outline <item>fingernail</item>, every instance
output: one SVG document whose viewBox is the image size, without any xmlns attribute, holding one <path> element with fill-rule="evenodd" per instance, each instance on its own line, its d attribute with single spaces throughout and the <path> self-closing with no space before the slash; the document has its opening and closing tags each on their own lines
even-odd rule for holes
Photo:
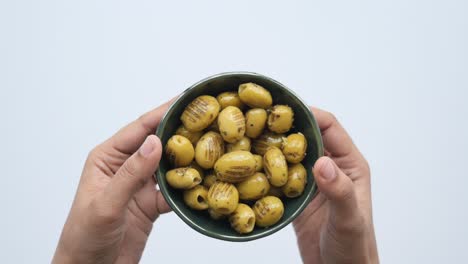
<svg viewBox="0 0 468 264">
<path fill-rule="evenodd" d="M 336 176 L 336 173 L 334 165 L 333 165 L 331 160 L 327 158 L 323 165 L 321 166 L 320 170 L 320 174 L 322 178 L 328 181 L 329 181 L 333 180 Z"/>
<path fill-rule="evenodd" d="M 143 144 L 142 145 L 139 150 L 139 153 L 144 157 L 148 157 L 153 151 L 155 147 L 154 141 L 149 138 L 151 137 L 147 137 Z"/>
</svg>

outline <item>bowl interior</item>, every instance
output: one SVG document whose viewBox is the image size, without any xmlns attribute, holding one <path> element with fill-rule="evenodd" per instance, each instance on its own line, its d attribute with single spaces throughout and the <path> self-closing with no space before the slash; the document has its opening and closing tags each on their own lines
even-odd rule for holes
<svg viewBox="0 0 468 264">
<path fill-rule="evenodd" d="M 243 235 L 236 233 L 230 226 L 227 220 L 216 221 L 211 219 L 206 211 L 196 211 L 191 209 L 183 203 L 182 191 L 171 188 L 165 180 L 165 173 L 172 168 L 164 154 L 156 175 L 159 187 L 168 203 L 177 215 L 185 222 L 200 233 L 216 238 L 231 241 L 248 241 L 269 235 L 279 230 L 291 222 L 307 205 L 316 192 L 316 188 L 311 169 L 316 160 L 323 155 L 323 149 L 321 137 L 318 127 L 314 118 L 308 107 L 291 91 L 283 85 L 269 78 L 259 74 L 243 72 L 235 72 L 216 75 L 203 80 L 195 84 L 184 92 L 171 106 L 158 127 L 157 133 L 164 147 L 168 140 L 175 132 L 179 125 L 181 125 L 180 117 L 185 108 L 195 97 L 206 94 L 216 96 L 221 92 L 230 91 L 237 91 L 239 85 L 248 82 L 254 82 L 268 89 L 272 94 L 274 104 L 288 104 L 294 111 L 295 115 L 293 129 L 287 133 L 300 132 L 304 134 L 308 142 L 307 154 L 302 163 L 308 172 L 306 189 L 300 197 L 290 199 L 283 197 L 285 211 L 281 220 L 276 224 L 267 228 L 255 228 L 253 232 Z"/>
</svg>

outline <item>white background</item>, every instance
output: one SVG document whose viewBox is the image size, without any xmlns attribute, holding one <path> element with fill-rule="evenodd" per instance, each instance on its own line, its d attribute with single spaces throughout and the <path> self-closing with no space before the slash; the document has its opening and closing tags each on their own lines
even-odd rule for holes
<svg viewBox="0 0 468 264">
<path fill-rule="evenodd" d="M 334 112 L 368 159 L 372 167 L 374 214 L 381 263 L 460 263 L 467 259 L 466 240 L 468 236 L 467 192 L 468 100 L 468 2 L 463 0 L 323 1 L 165 1 L 146 0 L 128 1 L 0 0 L 0 174 L 1 178 L 0 257 L 3 263 L 48 263 L 51 258 L 74 195 L 84 161 L 90 149 L 142 113 L 173 97 L 198 80 L 219 72 L 238 70 L 254 71 L 273 77 L 299 93 L 308 103 Z M 172 213 L 158 219 L 141 263 L 219 263 L 251 263 L 258 260 L 267 263 L 300 263 L 292 228 L 288 227 L 272 236 L 251 243 L 227 243 L 208 238 L 193 231 Z"/>
</svg>

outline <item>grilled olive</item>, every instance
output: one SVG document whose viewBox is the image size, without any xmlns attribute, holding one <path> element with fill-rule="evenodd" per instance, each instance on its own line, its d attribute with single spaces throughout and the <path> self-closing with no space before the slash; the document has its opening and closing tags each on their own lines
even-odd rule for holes
<svg viewBox="0 0 468 264">
<path fill-rule="evenodd" d="M 255 140 L 254 140 L 252 144 L 252 148 L 256 154 L 263 155 L 264 155 L 267 149 L 267 148 L 272 146 L 280 148 L 282 145 L 284 135 L 283 134 L 279 134 L 273 133 L 271 131 L 267 131 L 261 135 Z"/>
<path fill-rule="evenodd" d="M 253 155 L 256 162 L 255 170 L 258 172 L 262 171 L 263 169 L 263 157 L 261 155 L 255 154 Z"/>
<path fill-rule="evenodd" d="M 223 109 L 227 107 L 228 106 L 233 106 L 237 107 L 241 109 L 245 106 L 244 105 L 240 99 L 238 93 L 234 92 L 223 92 L 217 96 L 218 103 L 220 104 L 221 109 Z"/>
<path fill-rule="evenodd" d="M 238 232 L 238 233 L 243 234 L 249 233 L 253 231 L 255 224 L 255 215 L 253 211 L 248 205 L 241 203 L 239 203 L 235 211 L 230 215 L 229 220 L 230 223 L 232 228 Z"/>
<path fill-rule="evenodd" d="M 247 178 L 243 181 L 235 185 L 238 191 L 240 199 L 245 200 L 256 200 L 266 195 L 270 189 L 270 185 L 264 173 L 258 172 L 253 175 Z"/>
<path fill-rule="evenodd" d="M 194 187 L 199 184 L 202 180 L 197 170 L 196 170 L 192 168 L 183 167 L 185 168 L 181 168 L 173 169 L 171 170 L 166 173 L 166 179 L 169 185 L 174 188 L 179 189 L 189 189 Z"/>
<path fill-rule="evenodd" d="M 280 198 L 284 196 L 284 192 L 283 194 L 281 187 L 270 186 L 269 192 L 266 194 L 269 196 L 274 196 Z"/>
<path fill-rule="evenodd" d="M 246 151 L 250 151 L 251 149 L 251 139 L 247 137 L 244 136 L 238 141 L 234 143 L 228 143 L 226 146 L 226 152 L 239 151 L 239 150 Z"/>
<path fill-rule="evenodd" d="M 233 184 L 217 181 L 210 188 L 208 192 L 208 204 L 211 209 L 220 214 L 227 215 L 233 212 L 237 207 L 239 199 L 239 195 L 237 190 Z"/>
<path fill-rule="evenodd" d="M 203 168 L 201 168 L 199 164 L 195 161 L 191 161 L 193 162 L 188 166 L 195 169 L 198 171 L 201 178 L 204 179 L 205 174 Z"/>
<path fill-rule="evenodd" d="M 260 227 L 267 227 L 273 225 L 279 221 L 283 215 L 284 211 L 284 206 L 282 202 L 279 198 L 272 196 L 267 196 L 257 201 L 254 205 L 253 209 L 256 219 L 256 225 Z"/>
<path fill-rule="evenodd" d="M 200 131 L 207 127 L 214 121 L 218 114 L 220 110 L 220 106 L 217 100 L 212 96 L 207 95 L 203 95 L 194 99 L 185 109 L 181 116 L 181 120 L 186 128 L 187 130 L 195 132 Z"/>
<path fill-rule="evenodd" d="M 209 207 L 208 212 L 211 218 L 215 220 L 219 220 L 224 218 L 227 216 L 219 213 L 218 213 L 212 209 L 210 208 Z"/>
<path fill-rule="evenodd" d="M 176 167 L 180 167 L 189 165 L 192 161 L 194 157 L 194 149 L 192 143 L 186 138 L 182 136 L 178 135 L 173 135 L 168 141 L 166 145 L 165 152 L 169 159 L 170 163 Z"/>
<path fill-rule="evenodd" d="M 300 162 L 289 167 L 288 172 L 288 179 L 286 184 L 282 187 L 282 191 L 287 197 L 292 198 L 297 197 L 303 193 L 305 186 L 307 182 L 307 174 L 306 170 L 302 164 Z"/>
<path fill-rule="evenodd" d="M 290 130 L 292 126 L 294 118 L 294 114 L 292 110 L 289 106 L 285 105 L 275 105 L 272 109 L 268 117 L 268 128 L 272 131 L 278 133 L 284 133 Z"/>
<path fill-rule="evenodd" d="M 254 157 L 250 152 L 246 151 L 236 151 L 227 153 L 222 156 L 218 160 L 215 164 L 214 169 L 218 180 L 227 182 L 236 183 L 241 181 L 255 173 L 255 167 L 256 163 Z"/>
<path fill-rule="evenodd" d="M 272 185 L 278 187 L 282 186 L 287 183 L 288 175 L 288 169 L 286 161 L 284 156 L 280 149 L 276 147 L 269 147 L 266 152 L 263 159 L 264 164 L 264 168 L 267 175 L 267 177 Z"/>
<path fill-rule="evenodd" d="M 272 97 L 269 91 L 261 86 L 254 83 L 245 83 L 240 85 L 238 90 L 239 96 L 242 102 L 243 102 L 252 108 L 261 108 L 265 109 L 269 108 L 272 104 Z"/>
<path fill-rule="evenodd" d="M 230 143 L 234 143 L 239 140 L 244 136 L 245 132 L 245 120 L 244 116 L 242 112 L 239 108 L 232 106 L 228 106 L 220 112 L 218 119 L 218 124 L 220 132 L 224 140 Z"/>
<path fill-rule="evenodd" d="M 187 190 L 184 191 L 183 198 L 185 203 L 191 208 L 197 210 L 203 210 L 208 209 L 207 196 L 208 191 L 206 187 L 199 185 L 191 189 Z"/>
<path fill-rule="evenodd" d="M 217 179 L 215 174 L 213 170 L 210 170 L 203 179 L 203 186 L 209 188 L 215 183 Z"/>
<path fill-rule="evenodd" d="M 267 111 L 261 108 L 255 108 L 247 111 L 245 115 L 246 125 L 246 131 L 245 133 L 248 137 L 253 138 L 257 138 L 263 131 L 265 127 L 267 119 Z"/>
<path fill-rule="evenodd" d="M 176 130 L 176 135 L 184 136 L 185 137 L 195 146 L 196 144 L 203 134 L 203 132 L 201 131 L 196 132 L 192 132 L 188 130 L 182 125 Z"/>
<path fill-rule="evenodd" d="M 210 131 L 204 134 L 200 139 L 197 144 L 195 148 L 195 160 L 202 168 L 207 169 L 213 168 L 215 163 L 224 153 L 224 142 L 220 134 L 215 132 Z"/>
<path fill-rule="evenodd" d="M 302 161 L 306 154 L 307 145 L 307 141 L 305 137 L 302 133 L 293 133 L 295 134 L 291 134 L 283 140 L 282 150 L 284 155 L 285 155 L 286 160 L 291 163 L 299 163 Z"/>
</svg>

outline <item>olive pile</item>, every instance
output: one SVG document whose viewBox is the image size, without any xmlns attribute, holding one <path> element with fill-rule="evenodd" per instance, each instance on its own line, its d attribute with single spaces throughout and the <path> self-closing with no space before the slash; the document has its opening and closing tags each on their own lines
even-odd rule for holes
<svg viewBox="0 0 468 264">
<path fill-rule="evenodd" d="M 284 196 L 291 198 L 301 196 L 306 185 L 307 173 L 301 162 L 306 155 L 307 141 L 302 133 L 285 134 L 293 127 L 294 111 L 288 105 L 274 105 L 270 92 L 261 86 L 253 83 L 246 83 L 239 86 L 238 92 L 224 92 L 215 97 L 207 95 L 199 96 L 187 106 L 181 116 L 182 124 L 168 141 L 165 147 L 165 152 L 171 164 L 175 168 L 166 173 L 166 181 L 174 188 L 183 190 L 183 198 L 186 205 L 195 210 L 206 210 L 212 219 L 216 220 L 226 218 L 237 232 L 243 234 L 251 232 L 255 226 L 266 227 L 273 225 L 280 220 L 284 212 L 284 206 L 280 198 Z"/>
</svg>

